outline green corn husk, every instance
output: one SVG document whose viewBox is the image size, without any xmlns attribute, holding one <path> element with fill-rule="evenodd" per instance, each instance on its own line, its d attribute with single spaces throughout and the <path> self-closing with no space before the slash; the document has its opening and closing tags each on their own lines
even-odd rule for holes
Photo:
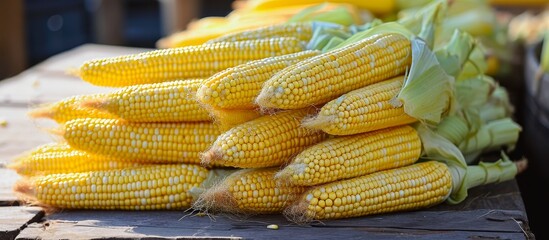
<svg viewBox="0 0 549 240">
<path fill-rule="evenodd" d="M 491 121 L 481 126 L 479 130 L 459 145 L 460 150 L 464 153 L 467 162 L 471 162 L 482 153 L 498 149 L 504 145 L 509 150 L 513 150 L 518 140 L 519 134 L 522 129 L 521 126 L 516 123 L 510 118 L 504 118 Z"/>
<path fill-rule="evenodd" d="M 436 56 L 440 63 L 449 75 L 453 75 L 456 79 L 461 72 L 463 67 L 468 60 L 470 55 L 476 44 L 475 41 L 471 35 L 465 32 L 459 30 L 455 30 L 449 42 L 442 47 L 435 50 Z"/>
<path fill-rule="evenodd" d="M 502 182 L 508 180 L 513 179 L 518 172 L 525 168 L 525 162 L 512 163 L 504 153 L 499 161 L 492 163 L 481 162 L 477 165 L 470 165 L 468 166 L 463 155 L 459 149 L 447 139 L 437 134 L 425 126 L 420 124 L 416 128 L 420 136 L 423 146 L 424 153 L 420 161 L 429 160 L 436 160 L 447 164 L 452 175 L 452 190 L 446 201 L 450 204 L 458 204 L 467 198 L 468 194 L 468 189 L 478 186 L 493 183 Z"/>
<path fill-rule="evenodd" d="M 497 86 L 490 96 L 487 102 L 479 108 L 479 116 L 483 122 L 488 122 L 494 120 L 512 116 L 514 112 L 514 109 L 510 101 L 509 96 L 505 88 L 501 86 Z"/>
<path fill-rule="evenodd" d="M 405 113 L 428 125 L 435 126 L 439 123 L 444 116 L 452 113 L 455 107 L 454 78 L 448 75 L 440 65 L 434 54 L 421 39 L 412 39 L 412 61 L 411 68 L 406 78 L 401 90 L 391 102 L 396 107 L 403 106 Z M 427 92 L 430 94 L 421 94 Z"/>
<path fill-rule="evenodd" d="M 491 97 L 493 93 L 497 87 L 497 85 L 494 79 L 488 76 L 484 75 L 478 75 L 473 78 L 466 79 L 462 80 L 456 82 L 456 98 L 459 103 L 461 108 L 472 108 L 481 106 L 487 103 Z"/>
<path fill-rule="evenodd" d="M 404 17 L 399 19 L 398 22 L 411 31 L 416 35 L 426 41 L 429 47 L 433 48 L 435 40 L 435 31 L 442 23 L 446 14 L 448 6 L 446 1 L 437 0 L 421 8 L 416 12 L 412 15 L 408 15 Z"/>
</svg>

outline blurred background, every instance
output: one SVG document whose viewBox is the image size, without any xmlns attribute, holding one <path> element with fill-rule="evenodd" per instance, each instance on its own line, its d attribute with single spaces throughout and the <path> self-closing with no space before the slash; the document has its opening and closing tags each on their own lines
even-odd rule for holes
<svg viewBox="0 0 549 240">
<path fill-rule="evenodd" d="M 85 43 L 94 43 L 135 47 L 154 48 L 156 41 L 162 37 L 184 29 L 192 19 L 208 16 L 226 16 L 231 10 L 232 1 L 228 0 L 119 0 L 61 0 L 51 1 L 29 0 L 16 0 L 14 1 L 0 1 L 0 79 L 12 76 L 33 65 L 40 62 L 53 55 L 70 49 Z"/>
</svg>

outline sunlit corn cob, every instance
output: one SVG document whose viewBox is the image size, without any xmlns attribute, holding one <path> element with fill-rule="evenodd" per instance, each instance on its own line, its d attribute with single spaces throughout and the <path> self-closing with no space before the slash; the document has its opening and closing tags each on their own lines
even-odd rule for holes
<svg viewBox="0 0 549 240">
<path fill-rule="evenodd" d="M 298 52 L 304 50 L 303 44 L 296 38 L 270 38 L 265 39 L 231 42 L 223 42 L 219 43 L 151 51 L 143 53 L 93 60 L 84 63 L 80 68 L 79 74 L 82 79 L 96 85 L 103 86 L 125 86 L 139 84 L 161 82 L 180 79 L 199 78 L 206 78 L 220 71 L 252 60 Z"/>
<path fill-rule="evenodd" d="M 288 0 L 284 1 L 276 0 L 251 0 L 244 8 L 249 10 L 258 11 L 262 11 L 276 9 L 282 7 L 287 7 L 296 5 L 313 4 L 321 4 L 327 2 L 323 0 Z M 352 0 L 331 0 L 330 3 L 346 3 L 357 7 L 358 8 L 370 11 L 370 12 L 381 15 L 388 14 L 392 13 L 395 9 L 397 1 L 374 1 Z"/>
<path fill-rule="evenodd" d="M 121 159 L 116 159 L 108 156 L 96 155 L 72 148 L 71 146 L 65 143 L 51 143 L 39 146 L 32 150 L 22 154 L 15 159 L 8 167 L 14 169 L 18 174 L 28 176 L 45 175 L 49 174 L 92 171 L 116 169 L 135 166 L 139 165 L 139 161 L 128 161 Z"/>
<path fill-rule="evenodd" d="M 256 108 L 255 99 L 261 90 L 263 83 L 279 71 L 286 67 L 306 59 L 320 54 L 320 51 L 310 50 L 296 53 L 257 60 L 246 63 L 230 68 L 218 73 L 207 79 L 199 89 L 197 94 L 198 98 L 201 102 L 217 108 L 234 109 L 251 109 Z"/>
<path fill-rule="evenodd" d="M 236 167 L 247 168 L 253 168 L 279 166 L 288 161 L 294 155 L 298 153 L 307 147 L 321 141 L 328 136 L 323 132 L 306 129 L 300 126 L 300 122 L 303 117 L 312 112 L 312 109 L 300 109 L 291 111 L 281 112 L 277 114 L 264 116 L 236 126 L 221 135 L 216 139 L 211 148 L 202 155 L 202 163 L 207 165 L 214 164 Z"/>
<path fill-rule="evenodd" d="M 162 123 L 133 123 L 122 120 L 98 119 L 89 118 L 85 119 L 78 119 L 66 122 L 62 130 L 64 139 L 73 147 L 94 154 L 108 155 L 117 158 L 122 158 L 130 160 L 139 160 L 144 162 L 165 163 L 199 163 L 199 153 L 207 149 L 221 132 L 218 127 L 209 122 Z"/>
<path fill-rule="evenodd" d="M 54 174 L 33 178 L 16 186 L 16 191 L 35 201 L 39 204 L 47 208 L 71 209 L 146 210 L 175 209 L 186 209 L 191 206 L 192 198 L 188 191 L 192 188 L 200 185 L 208 175 L 208 170 L 197 165 L 185 164 L 171 165 L 151 165 L 114 170 L 93 171 L 78 173 Z"/>
<path fill-rule="evenodd" d="M 304 150 L 295 157 L 290 164 L 286 166 L 277 174 L 277 178 L 281 181 L 288 182 L 294 185 L 309 186 L 321 184 L 343 179 L 351 178 L 383 170 L 409 165 L 413 163 L 419 159 L 421 152 L 421 141 L 415 129 L 409 126 L 401 126 L 366 133 L 328 139 Z"/>
<path fill-rule="evenodd" d="M 319 129 L 334 135 L 348 135 L 365 132 L 411 123 L 417 121 L 405 113 L 403 107 L 395 107 L 390 102 L 398 93 L 402 87 L 404 79 L 403 75 L 395 78 L 367 86 L 350 92 L 339 97 L 325 104 L 320 111 L 315 117 L 304 120 L 303 126 L 313 129 Z"/>
<path fill-rule="evenodd" d="M 120 90 L 107 94 L 101 98 L 97 98 L 84 102 L 84 105 L 108 112 L 128 121 L 135 122 L 171 122 L 194 121 L 210 121 L 211 119 L 207 110 L 202 107 L 196 100 L 196 91 L 201 85 L 204 79 L 194 79 L 190 80 L 182 80 L 159 83 L 137 85 L 125 87 Z"/>
<path fill-rule="evenodd" d="M 411 64 L 411 48 L 410 41 L 401 34 L 380 34 L 369 37 L 345 46 L 305 60 L 280 71 L 265 83 L 256 101 L 260 107 L 265 108 L 296 109 L 324 103 L 336 98 L 345 93 L 402 74 Z"/>
<path fill-rule="evenodd" d="M 222 42 L 240 41 L 247 40 L 261 39 L 265 38 L 282 37 L 293 37 L 299 39 L 300 41 L 307 42 L 311 39 L 313 32 L 313 28 L 311 23 L 305 23 L 288 23 L 276 24 L 248 30 L 227 34 L 217 38 L 208 41 L 207 44 Z"/>
<path fill-rule="evenodd" d="M 106 112 L 95 109 L 82 106 L 82 103 L 90 100 L 104 97 L 104 94 L 95 94 L 91 95 L 78 95 L 66 98 L 56 102 L 42 105 L 34 108 L 29 111 L 28 114 L 31 118 L 49 118 L 59 123 L 64 123 L 64 122 L 78 118 L 85 118 L 89 117 L 96 118 L 115 118 L 117 117 Z"/>
<path fill-rule="evenodd" d="M 298 222 L 306 222 L 315 219 L 330 219 L 345 218 L 390 212 L 411 210 L 428 207 L 443 202 L 450 194 L 452 187 L 452 176 L 446 164 L 434 161 L 429 161 L 399 168 L 381 171 L 367 175 L 346 180 L 338 181 L 313 187 L 305 192 L 300 200 L 295 202 L 285 210 L 285 214 L 291 219 Z"/>
<path fill-rule="evenodd" d="M 307 188 L 284 184 L 274 180 L 274 176 L 279 168 L 254 168 L 250 169 L 242 169 L 232 174 L 225 179 L 202 194 L 192 207 L 206 211 L 220 211 L 232 213 L 261 214 L 278 213 L 282 213 L 283 209 L 297 198 Z"/>
</svg>

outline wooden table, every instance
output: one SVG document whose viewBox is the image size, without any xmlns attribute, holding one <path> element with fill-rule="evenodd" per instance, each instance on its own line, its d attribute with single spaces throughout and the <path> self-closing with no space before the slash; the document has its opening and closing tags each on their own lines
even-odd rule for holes
<svg viewBox="0 0 549 240">
<path fill-rule="evenodd" d="M 305 225 L 299 225 L 289 222 L 279 215 L 247 217 L 224 215 L 205 217 L 179 211 L 159 211 L 141 212 L 119 211 L 64 211 L 44 216 L 40 208 L 20 204 L 11 189 L 18 177 L 12 170 L 0 167 L 0 235 L 0 239 L 83 239 L 98 238 L 117 239 L 121 238 L 144 239 L 296 239 L 494 239 L 534 239 L 529 227 L 525 209 L 516 181 L 512 181 L 484 186 L 471 190 L 467 201 L 457 205 L 444 204 L 421 211 L 365 217 L 333 221 L 316 222 Z M 76 94 L 105 92 L 113 89 L 94 87 L 74 77 L 68 76 L 64 73 L 67 68 L 76 67 L 86 59 L 133 53 L 147 50 L 99 45 L 85 45 L 53 57 L 13 78 L 0 81 L 0 119 L 7 120 L 7 125 L 0 128 L 0 165 L 5 164 L 22 152 L 44 143 L 52 142 L 56 139 L 43 130 L 56 125 L 50 120 L 31 120 L 26 117 L 27 108 L 36 104 L 54 101 Z M 270 224 L 277 224 L 280 228 L 274 231 L 266 227 Z"/>
</svg>

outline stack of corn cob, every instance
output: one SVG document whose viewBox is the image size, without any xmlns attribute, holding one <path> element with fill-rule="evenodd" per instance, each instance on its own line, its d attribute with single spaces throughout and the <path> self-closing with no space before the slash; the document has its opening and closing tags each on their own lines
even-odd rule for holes
<svg viewBox="0 0 549 240">
<path fill-rule="evenodd" d="M 444 202 L 458 203 L 465 198 L 469 187 L 511 179 L 524 167 L 524 162 L 512 163 L 505 156 L 499 162 L 470 165 L 480 153 L 516 143 L 520 127 L 509 118 L 511 112 L 504 90 L 483 73 L 483 61 L 477 41 L 467 33 L 456 31 L 452 38 L 433 51 L 435 30 L 446 6 L 444 1 L 426 6 L 423 19 L 415 17 L 392 23 L 373 22 L 360 26 L 347 26 L 331 23 L 307 22 L 275 25 L 226 35 L 199 45 L 89 61 L 80 68 L 79 77 L 95 85 L 121 87 L 112 93 L 72 97 L 31 111 L 31 117 L 48 117 L 57 121 L 61 127 L 53 131 L 63 136 L 63 141 L 38 147 L 15 160 L 11 167 L 27 177 L 16 189 L 22 197 L 45 207 L 71 209 L 184 209 L 192 207 L 209 212 L 258 213 L 284 213 L 293 221 L 350 217 L 423 208 Z M 422 25 L 416 29 L 408 29 L 404 23 Z"/>
</svg>

